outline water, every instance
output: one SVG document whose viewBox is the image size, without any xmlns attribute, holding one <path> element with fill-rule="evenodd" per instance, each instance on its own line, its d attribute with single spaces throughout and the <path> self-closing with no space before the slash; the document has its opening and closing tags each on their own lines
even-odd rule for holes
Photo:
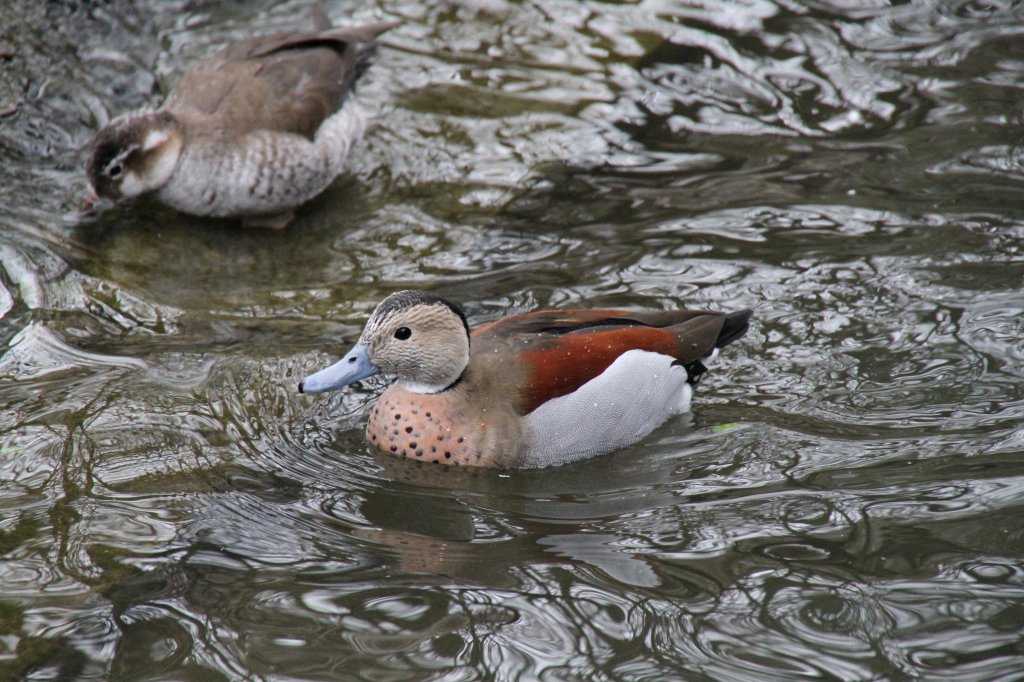
<svg viewBox="0 0 1024 682">
<path fill-rule="evenodd" d="M 17 2 L 0 7 L 0 285 L 0 679 L 691 679 L 1024 680 L 1024 189 L 1021 153 L 1024 10 L 1012 3 L 639 2 L 326 3 L 332 18 L 399 19 L 360 94 L 377 115 L 347 174 L 282 233 L 240 231 L 232 223 L 195 220 L 144 201 L 80 221 L 85 145 L 104 119 L 156 101 L 184 66 L 226 40 L 301 24 L 303 2 Z M 535 472 L 460 471 L 387 459 L 362 444 L 366 407 L 382 383 L 324 397 L 298 396 L 296 380 L 346 350 L 381 297 L 409 286 L 428 287 L 463 304 L 473 324 L 541 306 L 754 307 L 757 322 L 703 382 L 694 410 L 628 450 L 571 467 Z"/>
</svg>

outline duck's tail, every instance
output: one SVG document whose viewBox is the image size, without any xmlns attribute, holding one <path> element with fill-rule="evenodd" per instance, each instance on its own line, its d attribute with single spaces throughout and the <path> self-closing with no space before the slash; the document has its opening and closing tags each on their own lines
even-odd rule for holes
<svg viewBox="0 0 1024 682">
<path fill-rule="evenodd" d="M 748 330 L 753 313 L 752 309 L 745 309 L 725 315 L 721 330 L 712 349 L 707 355 L 684 365 L 688 376 L 688 383 L 693 386 L 697 385 L 708 368 L 714 361 L 721 349 L 745 335 Z"/>
<path fill-rule="evenodd" d="M 748 331 L 753 312 L 750 308 L 726 314 L 723 325 L 715 344 L 715 349 L 723 348 L 744 335 Z"/>
</svg>

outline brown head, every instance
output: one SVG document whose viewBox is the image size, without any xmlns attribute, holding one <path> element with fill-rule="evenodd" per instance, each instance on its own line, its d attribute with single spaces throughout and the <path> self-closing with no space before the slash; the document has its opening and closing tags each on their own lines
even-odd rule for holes
<svg viewBox="0 0 1024 682">
<path fill-rule="evenodd" d="M 134 112 L 117 117 L 101 129 L 94 139 L 88 169 L 89 181 L 98 196 L 115 200 L 135 196 L 160 189 L 174 173 L 182 148 L 183 138 L 180 126 L 174 115 L 166 111 Z"/>
</svg>

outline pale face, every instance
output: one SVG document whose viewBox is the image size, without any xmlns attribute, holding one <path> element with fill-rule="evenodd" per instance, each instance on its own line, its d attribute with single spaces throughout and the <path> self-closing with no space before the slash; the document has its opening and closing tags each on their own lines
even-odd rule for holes
<svg viewBox="0 0 1024 682">
<path fill-rule="evenodd" d="M 176 168 L 182 145 L 182 138 L 177 121 L 169 112 L 129 113 L 113 120 L 98 133 L 94 141 L 88 170 L 90 181 L 97 195 L 111 199 L 128 198 L 159 189 L 167 182 Z"/>
<path fill-rule="evenodd" d="M 466 368 L 469 360 L 469 337 L 464 321 L 447 303 L 429 299 L 409 305 L 392 306 L 396 297 L 400 297 L 407 292 L 399 292 L 381 303 L 368 323 L 359 341 L 367 346 L 370 361 L 384 372 L 395 374 L 399 384 L 415 392 L 432 393 L 443 390 L 454 383 Z"/>
<path fill-rule="evenodd" d="M 414 392 L 426 394 L 441 392 L 455 384 L 467 367 L 469 360 L 469 332 L 464 316 L 452 305 L 435 295 L 421 291 L 402 291 L 385 298 L 371 316 L 357 344 L 338 362 L 303 379 L 299 385 L 299 392 L 316 393 L 335 390 L 383 371 L 397 376 L 397 385 Z"/>
</svg>

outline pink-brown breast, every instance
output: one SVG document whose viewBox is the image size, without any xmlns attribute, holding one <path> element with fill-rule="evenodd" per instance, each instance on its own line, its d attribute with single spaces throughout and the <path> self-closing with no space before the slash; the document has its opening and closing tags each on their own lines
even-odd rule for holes
<svg viewBox="0 0 1024 682">
<path fill-rule="evenodd" d="M 492 467 L 502 465 L 503 456 L 520 448 L 518 429 L 510 427 L 509 420 L 511 416 L 483 406 L 466 403 L 463 392 L 451 390 L 438 394 L 418 394 L 395 385 L 386 390 L 372 407 L 365 434 L 370 444 L 387 453 L 410 459 L 452 465 Z"/>
</svg>

